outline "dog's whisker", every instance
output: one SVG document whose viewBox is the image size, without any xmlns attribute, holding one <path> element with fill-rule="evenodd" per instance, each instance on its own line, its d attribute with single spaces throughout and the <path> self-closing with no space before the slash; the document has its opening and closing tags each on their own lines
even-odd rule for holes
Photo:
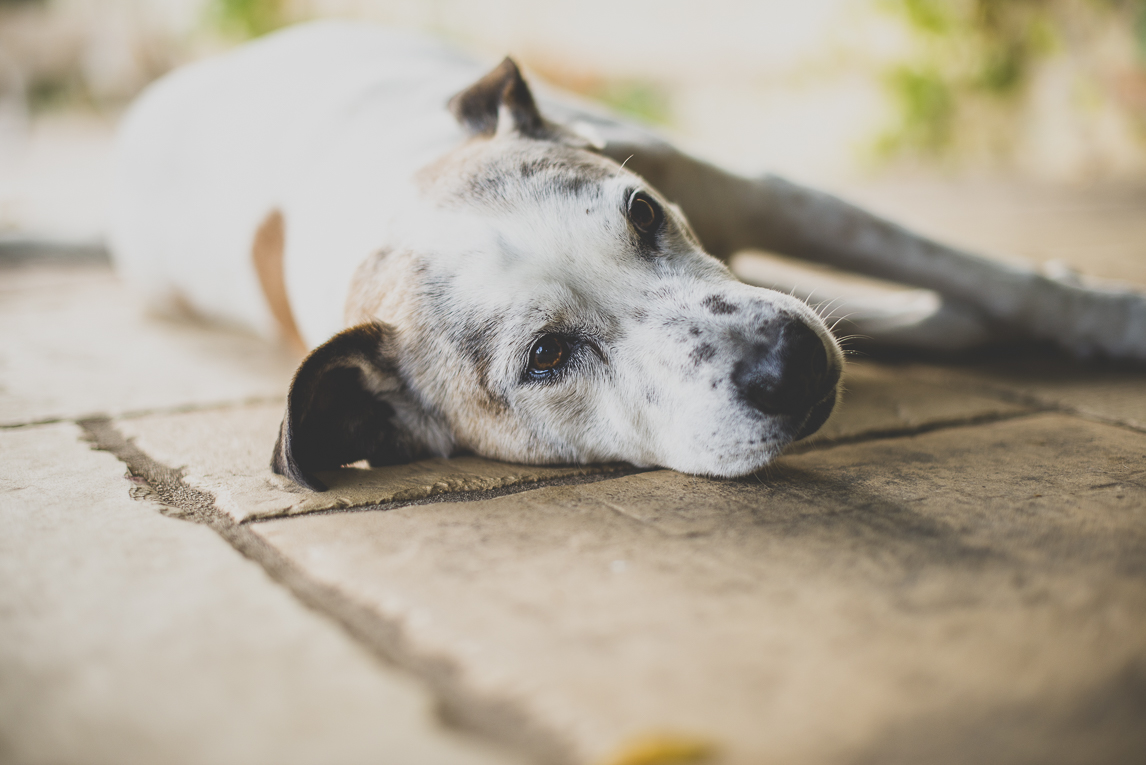
<svg viewBox="0 0 1146 765">
<path fill-rule="evenodd" d="M 847 315 L 843 315 L 845 316 L 836 317 L 830 326 L 829 329 L 830 332 L 834 333 L 837 327 L 842 323 L 846 321 L 850 317 Z"/>
<path fill-rule="evenodd" d="M 838 341 L 842 353 L 846 356 L 853 356 L 861 354 L 858 350 L 850 346 L 851 342 L 859 340 L 873 340 L 869 335 L 855 334 L 839 338 Z"/>
<path fill-rule="evenodd" d="M 841 295 L 836 297 L 822 302 L 816 305 L 815 309 L 820 319 L 825 321 L 830 320 L 839 303 L 843 302 L 844 299 Z"/>
<path fill-rule="evenodd" d="M 836 318 L 831 325 L 829 331 L 834 332 L 837 326 L 841 323 L 849 320 L 857 312 L 850 312 Z"/>
<path fill-rule="evenodd" d="M 817 306 L 818 310 L 817 313 L 820 319 L 826 321 L 832 318 L 832 312 L 836 309 L 836 304 L 842 301 L 843 297 L 836 297 Z"/>
</svg>

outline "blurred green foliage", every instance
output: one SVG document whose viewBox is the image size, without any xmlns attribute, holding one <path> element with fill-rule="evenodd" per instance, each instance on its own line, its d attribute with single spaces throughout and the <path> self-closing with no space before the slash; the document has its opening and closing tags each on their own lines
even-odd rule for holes
<svg viewBox="0 0 1146 765">
<path fill-rule="evenodd" d="M 1146 63 L 1146 2 L 1139 2 L 1137 12 L 1135 24 L 1135 29 L 1139 56 L 1142 61 Z"/>
<path fill-rule="evenodd" d="M 243 39 L 257 37 L 280 28 L 296 20 L 290 0 L 209 0 L 208 13 L 210 24 L 225 34 Z M 599 80 L 595 79 L 582 88 L 583 92 L 625 114 L 650 123 L 668 124 L 671 118 L 671 104 L 668 90 L 659 84 L 641 80 Z"/>
<path fill-rule="evenodd" d="M 25 97 L 29 108 L 36 113 L 81 105 L 87 108 L 98 108 L 98 103 L 91 95 L 82 77 L 77 72 L 68 72 L 64 77 L 33 77 L 27 82 Z"/>
<path fill-rule="evenodd" d="M 883 83 L 894 104 L 896 117 L 893 125 L 878 138 L 877 149 L 881 155 L 909 154 L 942 155 L 955 147 L 960 121 L 973 111 L 1014 109 L 1023 93 L 1038 62 L 1061 48 L 1072 18 L 1069 12 L 1083 10 L 1097 17 L 1110 16 L 1132 26 L 1141 60 L 1146 63 L 1146 0 L 877 0 L 886 10 L 906 24 L 915 44 L 915 52 L 909 59 L 886 70 Z"/>
<path fill-rule="evenodd" d="M 671 100 L 668 90 L 656 83 L 640 80 L 607 80 L 590 89 L 589 96 L 604 103 L 621 113 L 651 124 L 670 124 L 672 115 Z"/>
<path fill-rule="evenodd" d="M 246 39 L 256 37 L 285 26 L 290 20 L 288 13 L 287 0 L 212 0 L 208 8 L 210 21 L 224 33 Z"/>
</svg>

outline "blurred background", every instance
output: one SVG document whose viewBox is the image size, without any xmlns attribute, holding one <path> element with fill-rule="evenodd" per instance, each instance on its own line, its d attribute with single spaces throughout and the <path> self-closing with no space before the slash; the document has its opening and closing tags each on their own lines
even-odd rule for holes
<svg viewBox="0 0 1146 765">
<path fill-rule="evenodd" d="M 1008 248 L 1007 232 L 1028 207 L 1007 206 L 1015 198 L 1043 200 L 1040 211 L 1088 206 L 1121 210 L 1113 237 L 1146 244 L 1146 223 L 1134 223 L 1146 209 L 1146 0 L 672 0 L 308 0 L 0 0 L 0 235 L 98 240 L 103 234 L 110 141 L 118 114 L 147 83 L 175 66 L 302 20 L 331 16 L 358 18 L 417 29 L 448 39 L 492 63 L 510 52 L 528 71 L 655 126 L 688 149 L 743 173 L 771 171 L 840 192 L 961 244 Z M 1086 266 L 1102 248 L 1100 226 L 1086 233 L 1086 246 L 1050 221 L 1045 238 L 1013 236 L 1017 258 L 1060 257 Z M 977 223 L 966 231 L 967 210 Z"/>
</svg>

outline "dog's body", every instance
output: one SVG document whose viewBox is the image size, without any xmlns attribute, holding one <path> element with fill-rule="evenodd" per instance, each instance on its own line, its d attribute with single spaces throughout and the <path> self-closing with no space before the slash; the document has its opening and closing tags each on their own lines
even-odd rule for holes
<svg viewBox="0 0 1146 765">
<path fill-rule="evenodd" d="M 153 294 L 174 291 L 205 317 L 248 327 L 272 338 L 279 330 L 252 265 L 251 249 L 255 233 L 273 210 L 280 210 L 287 231 L 284 276 L 293 314 L 308 349 L 317 346 L 345 327 L 343 312 L 351 275 L 365 257 L 392 242 L 391 221 L 414 193 L 413 174 L 465 140 L 463 130 L 444 107 L 446 100 L 483 75 L 483 69 L 426 40 L 372 28 L 330 23 L 299 28 L 181 70 L 148 91 L 125 122 L 120 139 L 119 184 L 113 245 L 118 265 Z"/>
<path fill-rule="evenodd" d="M 562 97 L 541 98 L 541 110 L 511 61 L 482 78 L 483 67 L 425 39 L 347 24 L 327 23 L 297 28 L 169 76 L 140 100 L 122 130 L 113 248 L 122 271 L 154 296 L 172 296 L 208 317 L 287 337 L 314 351 L 296 375 L 275 459 L 275 469 L 308 486 L 322 487 L 314 472 L 365 458 L 376 464 L 462 450 L 526 462 L 621 460 L 714 475 L 741 475 L 765 465 L 790 441 L 818 428 L 833 405 L 843 363 L 839 348 L 816 313 L 788 295 L 743 285 L 699 246 L 722 260 L 745 246 L 774 249 L 937 290 L 945 300 L 920 316 L 876 311 L 852 324 L 884 341 L 958 348 L 979 342 L 993 323 L 1057 340 L 1073 350 L 1146 359 L 1146 300 L 1130 292 L 1101 293 L 943 248 L 832 198 L 773 178 L 742 179 L 684 155 L 650 134 Z"/>
</svg>

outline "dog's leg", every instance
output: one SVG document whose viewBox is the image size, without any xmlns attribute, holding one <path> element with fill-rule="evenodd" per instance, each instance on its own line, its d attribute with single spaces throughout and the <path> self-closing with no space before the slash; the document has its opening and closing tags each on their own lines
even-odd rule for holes
<svg viewBox="0 0 1146 765">
<path fill-rule="evenodd" d="M 723 260 L 742 249 L 765 249 L 872 276 L 933 290 L 943 297 L 943 310 L 963 322 L 982 315 L 984 325 L 1002 325 L 1017 335 L 1054 342 L 1077 356 L 1103 355 L 1146 362 L 1146 296 L 1124 285 L 1085 283 L 1074 274 L 1045 272 L 997 261 L 935 242 L 839 199 L 771 175 L 747 179 L 686 155 L 648 132 L 580 107 L 565 106 L 561 119 L 574 127 L 586 125 L 601 138 L 605 153 L 643 175 L 664 194 L 681 206 L 707 250 Z"/>
<path fill-rule="evenodd" d="M 731 258 L 730 266 L 737 277 L 748 283 L 791 294 L 809 304 L 828 324 L 836 336 L 847 346 L 867 347 L 872 345 L 946 352 L 967 350 L 1010 339 L 1004 329 L 991 324 L 981 313 L 970 306 L 947 299 L 931 290 L 909 288 L 870 280 L 808 264 L 799 265 L 763 253 L 741 252 Z"/>
<path fill-rule="evenodd" d="M 1122 285 L 1086 284 L 1070 273 L 1042 273 L 1030 268 L 1007 264 L 940 244 L 834 197 L 772 176 L 755 179 L 741 178 L 676 152 L 655 155 L 636 166 L 636 155 L 630 163 L 671 197 L 675 194 L 697 228 L 698 236 L 723 257 L 743 248 L 763 248 L 861 273 L 933 290 L 946 298 L 947 310 L 964 316 L 979 311 L 987 319 L 1031 338 L 1054 342 L 1077 356 L 1101 355 L 1146 361 L 1146 296 Z"/>
</svg>

